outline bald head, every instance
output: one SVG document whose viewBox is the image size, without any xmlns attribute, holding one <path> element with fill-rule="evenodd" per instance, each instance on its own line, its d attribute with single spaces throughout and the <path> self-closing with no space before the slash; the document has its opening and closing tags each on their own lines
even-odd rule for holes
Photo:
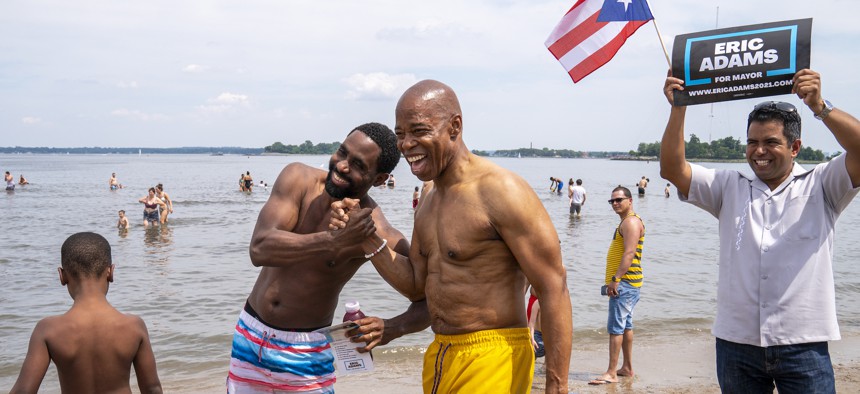
<svg viewBox="0 0 860 394">
<path fill-rule="evenodd" d="M 414 85 L 405 91 L 398 102 L 395 113 L 396 122 L 395 127 L 398 148 L 410 164 L 411 172 L 422 181 L 438 181 L 450 164 L 460 159 L 468 157 L 469 152 L 462 139 L 462 116 L 459 102 L 455 93 L 449 86 L 434 80 L 424 80 Z"/>
<path fill-rule="evenodd" d="M 439 116 L 449 117 L 453 115 L 461 115 L 461 111 L 459 101 L 452 88 L 445 84 L 434 80 L 422 80 L 405 91 L 398 102 L 396 111 L 416 109 L 420 108 L 422 111 Z"/>
</svg>

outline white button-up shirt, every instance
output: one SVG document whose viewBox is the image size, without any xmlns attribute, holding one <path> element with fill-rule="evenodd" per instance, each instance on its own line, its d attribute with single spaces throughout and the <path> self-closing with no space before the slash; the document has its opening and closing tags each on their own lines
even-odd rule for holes
<svg viewBox="0 0 860 394">
<path fill-rule="evenodd" d="M 702 208 L 718 219 L 720 241 L 717 313 L 712 332 L 716 337 L 732 342 L 765 347 L 769 346 L 817 342 L 840 339 L 835 307 L 835 293 L 831 261 L 835 222 L 840 214 L 860 190 L 853 187 L 846 168 L 844 154 L 829 162 L 820 164 L 808 171 L 794 162 L 791 175 L 773 191 L 762 180 L 731 170 L 713 170 L 691 163 L 692 177 L 689 196 L 679 195 L 680 199 Z"/>
</svg>

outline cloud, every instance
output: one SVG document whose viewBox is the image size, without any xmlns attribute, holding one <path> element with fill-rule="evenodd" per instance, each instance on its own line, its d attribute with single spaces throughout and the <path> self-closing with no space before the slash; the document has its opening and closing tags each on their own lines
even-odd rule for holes
<svg viewBox="0 0 860 394">
<path fill-rule="evenodd" d="M 358 73 L 352 75 L 344 80 L 351 87 L 347 94 L 347 98 L 353 100 L 370 100 L 398 98 L 400 94 L 417 81 L 416 75 L 410 73 L 391 75 L 381 72 L 365 74 Z"/>
<path fill-rule="evenodd" d="M 208 99 L 206 104 L 198 106 L 201 111 L 209 113 L 223 113 L 238 108 L 249 108 L 251 104 L 248 96 L 243 94 L 236 94 L 228 92 L 224 92 L 216 97 Z"/>
<path fill-rule="evenodd" d="M 124 81 L 119 81 L 116 86 L 119 88 L 124 89 L 135 89 L 139 86 L 137 82 L 135 81 L 126 82 Z"/>
<path fill-rule="evenodd" d="M 441 40 L 462 39 L 466 37 L 475 37 L 479 35 L 465 26 L 455 23 L 444 23 L 434 20 L 425 20 L 417 22 L 413 27 L 381 29 L 377 34 L 377 37 L 383 40 L 401 41 L 418 40 Z"/>
<path fill-rule="evenodd" d="M 124 108 L 111 111 L 111 115 L 121 117 L 137 120 L 144 121 L 161 121 L 169 119 L 166 115 L 156 113 L 152 114 L 146 113 L 139 110 L 131 110 Z"/>
<path fill-rule="evenodd" d="M 29 117 L 29 116 L 21 119 L 21 123 L 29 125 L 37 124 L 42 123 L 41 119 L 37 117 Z"/>
<path fill-rule="evenodd" d="M 190 64 L 185 66 L 182 70 L 183 72 L 190 73 L 200 73 L 208 70 L 210 68 L 207 66 L 195 64 Z"/>
</svg>

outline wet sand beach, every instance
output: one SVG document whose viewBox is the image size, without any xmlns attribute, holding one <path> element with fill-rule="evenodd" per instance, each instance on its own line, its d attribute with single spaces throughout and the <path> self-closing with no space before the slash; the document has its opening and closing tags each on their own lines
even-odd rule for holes
<svg viewBox="0 0 860 394">
<path fill-rule="evenodd" d="M 611 393 L 626 394 L 653 393 L 676 394 L 688 393 L 707 394 L 719 394 L 720 390 L 716 377 L 714 343 L 713 337 L 706 333 L 693 337 L 673 337 L 667 334 L 652 342 L 640 341 L 634 349 L 634 366 L 637 376 L 630 378 L 620 378 L 619 383 L 596 386 L 589 386 L 587 382 L 605 370 L 608 352 L 597 344 L 590 344 L 581 348 L 574 347 L 569 377 L 569 390 L 574 393 Z M 336 384 L 336 392 L 342 394 L 376 393 L 393 394 L 422 393 L 420 355 L 412 354 L 406 360 L 390 350 L 375 351 L 375 372 L 339 378 Z M 851 336 L 830 343 L 830 350 L 835 372 L 837 393 L 860 393 L 860 377 L 855 373 L 860 366 L 860 336 Z M 165 382 L 165 392 L 199 394 L 217 392 L 224 386 L 209 379 L 202 379 L 190 388 L 187 381 L 179 385 Z M 536 362 L 536 374 L 532 393 L 543 393 L 544 384 L 542 376 L 545 371 L 543 358 Z"/>
</svg>

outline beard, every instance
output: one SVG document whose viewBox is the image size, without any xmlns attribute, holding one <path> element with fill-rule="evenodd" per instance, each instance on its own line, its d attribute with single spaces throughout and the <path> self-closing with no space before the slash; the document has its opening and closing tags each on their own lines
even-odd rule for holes
<svg viewBox="0 0 860 394">
<path fill-rule="evenodd" d="M 356 198 L 358 197 L 356 192 L 353 188 L 353 184 L 348 180 L 349 186 L 345 188 L 342 188 L 334 184 L 332 180 L 332 175 L 335 171 L 334 166 L 330 164 L 329 171 L 325 181 L 325 191 L 332 197 L 337 199 L 350 198 Z M 339 175 L 343 179 L 347 179 L 344 177 Z"/>
</svg>

